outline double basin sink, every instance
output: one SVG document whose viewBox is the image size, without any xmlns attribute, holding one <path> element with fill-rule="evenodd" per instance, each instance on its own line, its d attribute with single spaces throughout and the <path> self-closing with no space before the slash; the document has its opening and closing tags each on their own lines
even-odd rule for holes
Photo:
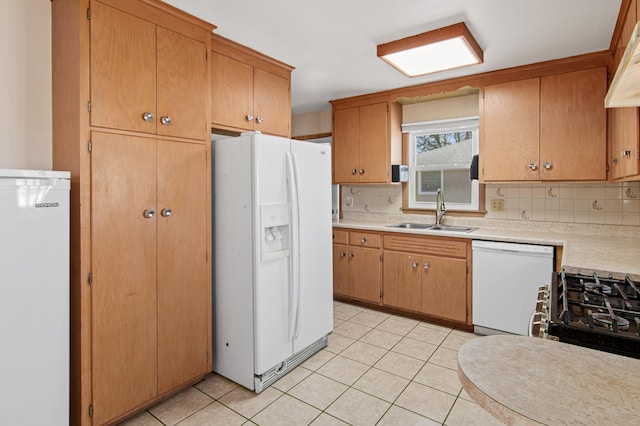
<svg viewBox="0 0 640 426">
<path fill-rule="evenodd" d="M 386 226 L 392 228 L 415 229 L 422 229 L 432 231 L 440 231 L 453 232 L 468 233 L 478 228 L 471 227 L 453 226 L 443 225 L 436 225 L 416 223 L 397 223 L 399 224 L 388 225 Z"/>
</svg>

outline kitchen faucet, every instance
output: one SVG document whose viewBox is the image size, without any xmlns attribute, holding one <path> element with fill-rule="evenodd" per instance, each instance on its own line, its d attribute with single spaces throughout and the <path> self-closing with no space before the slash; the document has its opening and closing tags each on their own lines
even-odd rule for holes
<svg viewBox="0 0 640 426">
<path fill-rule="evenodd" d="M 446 209 L 444 199 L 444 194 L 440 187 L 437 191 L 436 194 L 436 225 L 440 225 L 441 220 L 444 215 L 446 211 Z"/>
</svg>

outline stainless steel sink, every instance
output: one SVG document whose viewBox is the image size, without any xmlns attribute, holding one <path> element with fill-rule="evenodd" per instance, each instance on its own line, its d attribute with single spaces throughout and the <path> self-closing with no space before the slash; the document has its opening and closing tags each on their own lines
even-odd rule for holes
<svg viewBox="0 0 640 426">
<path fill-rule="evenodd" d="M 426 229 L 436 231 L 458 232 L 466 233 L 474 230 L 478 228 L 470 227 L 451 226 L 443 225 L 434 225 Z"/>
<path fill-rule="evenodd" d="M 399 223 L 397 224 L 387 225 L 387 227 L 397 228 L 412 229 L 421 229 L 437 231 L 456 232 L 466 233 L 474 230 L 478 228 L 470 227 L 453 226 L 443 225 L 438 225 L 415 223 Z"/>
<path fill-rule="evenodd" d="M 410 223 L 397 223 L 399 224 L 388 225 L 388 227 L 398 228 L 413 229 L 426 229 L 434 225 L 429 224 L 411 223 Z"/>
</svg>

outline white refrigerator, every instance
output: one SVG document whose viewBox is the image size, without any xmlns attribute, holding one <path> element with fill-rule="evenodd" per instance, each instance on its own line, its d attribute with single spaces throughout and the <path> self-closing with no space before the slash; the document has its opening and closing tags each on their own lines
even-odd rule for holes
<svg viewBox="0 0 640 426">
<path fill-rule="evenodd" d="M 0 425 L 69 425 L 69 193 L 70 185 L 68 172 L 62 172 L 1 169 L 0 174 L 0 341 Z"/>
<path fill-rule="evenodd" d="M 332 286 L 331 153 L 331 146 L 259 134 L 249 134 L 234 138 L 214 141 L 214 239 L 215 249 L 214 276 L 214 343 L 213 370 L 249 389 L 260 392 L 315 353 L 327 345 L 327 335 L 333 330 Z"/>
</svg>

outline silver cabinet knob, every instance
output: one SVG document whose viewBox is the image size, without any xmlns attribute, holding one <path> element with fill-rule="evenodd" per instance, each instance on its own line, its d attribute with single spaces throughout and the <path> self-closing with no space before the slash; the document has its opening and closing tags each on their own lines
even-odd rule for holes
<svg viewBox="0 0 640 426">
<path fill-rule="evenodd" d="M 367 242 L 367 239 L 363 237 L 362 239 L 361 237 L 361 243 L 363 243 L 363 244 Z"/>
<path fill-rule="evenodd" d="M 163 208 L 165 209 L 162 209 L 161 214 L 163 217 L 170 217 L 172 214 L 172 210 L 167 208 Z"/>
<path fill-rule="evenodd" d="M 346 253 L 345 252 L 341 252 L 340 255 L 340 257 L 345 257 L 346 255 Z"/>
<path fill-rule="evenodd" d="M 349 257 L 352 258 L 354 257 L 354 254 L 353 253 L 349 253 Z"/>
<path fill-rule="evenodd" d="M 543 165 L 544 169 L 549 170 L 552 168 L 552 163 L 548 162 L 544 162 Z"/>
<path fill-rule="evenodd" d="M 161 119 L 161 124 L 164 125 L 170 125 L 172 120 L 170 116 L 162 116 Z"/>
<path fill-rule="evenodd" d="M 249 114 L 247 115 L 245 116 L 247 117 L 245 117 L 247 121 L 252 121 L 253 119 L 253 115 Z"/>
<path fill-rule="evenodd" d="M 357 173 L 357 169 L 352 169 L 352 175 L 356 175 Z"/>
<path fill-rule="evenodd" d="M 622 150 L 621 153 L 621 157 L 624 157 L 622 158 L 629 156 L 631 156 L 631 151 L 629 150 Z"/>
<path fill-rule="evenodd" d="M 263 121 L 263 117 L 259 116 L 256 118 L 256 122 L 259 124 L 261 124 Z"/>
<path fill-rule="evenodd" d="M 149 112 L 144 112 L 142 115 L 143 120 L 146 122 L 151 122 L 154 120 L 154 116 L 153 113 Z"/>
<path fill-rule="evenodd" d="M 532 162 L 530 163 L 529 164 L 529 168 L 532 170 L 536 170 L 538 166 L 537 167 L 537 163 L 533 162 Z"/>
<path fill-rule="evenodd" d="M 363 175 L 365 171 L 364 169 L 360 169 L 359 172 L 362 176 Z"/>
<path fill-rule="evenodd" d="M 417 261 L 414 261 L 412 264 L 413 268 L 417 268 L 419 264 Z"/>
<path fill-rule="evenodd" d="M 148 218 L 146 219 L 153 218 L 155 215 L 155 211 L 150 209 L 145 209 L 143 213 L 144 218 Z"/>
<path fill-rule="evenodd" d="M 430 266 L 428 262 L 425 262 L 423 265 L 423 269 L 429 269 Z"/>
</svg>

